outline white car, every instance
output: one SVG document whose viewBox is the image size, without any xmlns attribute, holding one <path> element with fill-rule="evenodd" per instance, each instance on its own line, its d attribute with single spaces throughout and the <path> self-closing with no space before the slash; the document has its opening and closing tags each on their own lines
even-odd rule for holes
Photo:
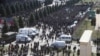
<svg viewBox="0 0 100 56">
<path fill-rule="evenodd" d="M 24 34 L 19 34 L 17 35 L 16 36 L 16 42 L 20 42 L 18 41 L 22 42 L 26 42 L 24 41 L 29 42 L 33 40 L 28 36 Z"/>
<path fill-rule="evenodd" d="M 52 46 L 50 47 L 54 47 L 60 49 L 64 49 L 62 48 L 66 47 L 66 45 L 65 41 L 56 41 L 50 45 Z"/>
<path fill-rule="evenodd" d="M 68 35 L 66 34 L 62 34 L 61 36 L 60 34 L 60 38 L 59 36 L 57 40 L 60 41 L 64 41 L 68 43 L 72 41 L 72 37 L 69 33 Z"/>
</svg>

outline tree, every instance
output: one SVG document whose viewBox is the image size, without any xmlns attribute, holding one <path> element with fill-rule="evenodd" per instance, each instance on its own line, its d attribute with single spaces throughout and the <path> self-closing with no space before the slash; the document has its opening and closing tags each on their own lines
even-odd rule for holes
<svg viewBox="0 0 100 56">
<path fill-rule="evenodd" d="M 29 24 L 30 26 L 34 24 L 35 22 L 35 18 L 33 14 L 31 14 L 29 20 Z"/>
<path fill-rule="evenodd" d="M 55 5 L 53 5 L 52 8 L 52 12 L 55 12 Z"/>
<path fill-rule="evenodd" d="M 39 11 L 40 18 L 43 18 L 43 12 L 44 11 L 40 10 Z"/>
<path fill-rule="evenodd" d="M 52 7 L 53 6 L 49 7 L 50 13 L 52 13 L 53 12 Z"/>
<path fill-rule="evenodd" d="M 50 14 L 50 7 L 46 7 L 48 14 Z"/>
<path fill-rule="evenodd" d="M 8 32 L 8 26 L 6 20 L 4 20 L 2 31 L 2 35 L 3 37 L 4 33 Z"/>
<path fill-rule="evenodd" d="M 59 8 L 58 2 L 55 6 L 56 12 Z"/>
<path fill-rule="evenodd" d="M 38 0 L 34 1 L 36 2 L 36 8 L 40 7 L 39 6 Z"/>
<path fill-rule="evenodd" d="M 35 8 L 37 8 L 41 6 L 41 5 L 40 1 L 36 0 L 33 1 L 34 7 Z"/>
<path fill-rule="evenodd" d="M 33 10 L 34 6 L 33 2 L 30 2 L 30 6 Z"/>
<path fill-rule="evenodd" d="M 23 28 L 24 27 L 24 23 L 22 17 L 20 15 L 18 19 L 19 28 Z"/>
<path fill-rule="evenodd" d="M 20 11 L 24 11 L 25 10 L 23 4 L 19 4 L 20 10 Z"/>
<path fill-rule="evenodd" d="M 52 0 L 45 0 L 45 5 L 48 5 L 52 3 L 54 1 Z"/>
<path fill-rule="evenodd" d="M 47 12 L 46 8 L 44 8 L 43 13 L 44 17 L 46 17 L 48 15 Z"/>
<path fill-rule="evenodd" d="M 30 2 L 27 2 L 27 6 L 28 10 L 31 9 Z"/>
<path fill-rule="evenodd" d="M 12 13 L 16 13 L 16 9 L 15 5 L 11 5 L 11 7 Z"/>
<path fill-rule="evenodd" d="M 18 22 L 16 18 L 14 18 L 13 23 L 14 24 L 10 26 L 10 31 L 14 31 L 17 32 L 19 27 L 18 24 Z"/>
<path fill-rule="evenodd" d="M 27 4 L 24 2 L 23 4 L 24 10 L 27 10 Z"/>
<path fill-rule="evenodd" d="M 17 2 L 15 6 L 16 8 L 16 12 L 19 12 L 20 10 L 19 2 L 18 4 Z"/>
<path fill-rule="evenodd" d="M 14 31 L 14 28 L 12 24 L 9 29 L 9 31 Z"/>
<path fill-rule="evenodd" d="M 37 5 L 35 1 L 33 1 L 34 6 L 34 10 L 37 6 Z"/>
<path fill-rule="evenodd" d="M 37 8 L 40 7 L 41 7 L 41 5 L 40 1 L 36 0 Z"/>
<path fill-rule="evenodd" d="M 38 23 L 39 17 L 40 19 L 39 13 L 37 10 L 35 13 L 35 19 Z"/>
<path fill-rule="evenodd" d="M 12 14 L 11 6 L 9 4 L 6 8 L 7 16 L 11 16 Z"/>
<path fill-rule="evenodd" d="M 4 5 L 1 4 L 0 7 L 0 12 L 1 16 L 6 16 L 7 15 L 6 10 L 4 6 Z"/>
</svg>

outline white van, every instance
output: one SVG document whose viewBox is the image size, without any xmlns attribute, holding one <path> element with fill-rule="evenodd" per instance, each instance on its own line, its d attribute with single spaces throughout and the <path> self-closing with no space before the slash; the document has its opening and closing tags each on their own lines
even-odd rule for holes
<svg viewBox="0 0 100 56">
<path fill-rule="evenodd" d="M 22 42 L 26 42 L 24 41 L 29 42 L 33 40 L 28 36 L 24 34 L 19 34 L 17 35 L 16 36 L 16 42 L 20 42 L 18 41 Z"/>
<path fill-rule="evenodd" d="M 39 33 L 37 29 L 35 28 L 20 28 L 18 32 L 18 34 L 24 34 L 30 36 L 34 36 L 38 34 Z"/>
<path fill-rule="evenodd" d="M 64 41 L 68 43 L 72 41 L 72 36 L 70 34 L 66 35 L 68 34 L 64 34 L 60 35 L 60 37 L 56 40 L 60 41 Z"/>
</svg>

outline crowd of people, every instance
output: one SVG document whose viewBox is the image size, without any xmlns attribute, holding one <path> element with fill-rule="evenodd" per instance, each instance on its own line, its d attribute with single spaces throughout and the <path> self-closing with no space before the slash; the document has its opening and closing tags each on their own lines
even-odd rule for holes
<svg viewBox="0 0 100 56">
<path fill-rule="evenodd" d="M 52 56 L 55 56 L 56 53 L 58 53 L 58 49 L 54 47 L 52 47 L 50 46 L 51 42 L 55 41 L 59 35 L 56 35 L 52 27 L 50 27 L 47 25 L 42 24 L 34 26 L 39 30 L 40 33 L 34 38 L 32 42 L 28 43 L 22 43 L 24 44 L 20 43 L 14 43 L 16 44 L 12 43 L 6 46 L 5 44 L 6 49 L 5 47 L 3 50 L 3 48 L 0 50 L 1 54 L 0 53 L 1 56 L 5 55 L 12 56 L 25 56 L 29 55 L 40 56 L 44 56 L 48 54 Z M 63 50 L 66 51 L 66 55 L 70 55 L 69 54 L 68 50 L 71 49 L 71 46 L 66 46 L 66 49 Z M 37 42 L 36 38 L 40 38 L 39 39 Z M 77 46 L 73 47 L 76 48 L 76 47 Z"/>
<path fill-rule="evenodd" d="M 40 41 L 37 42 L 32 42 L 31 44 L 27 43 L 23 44 L 20 46 L 20 44 L 14 44 L 16 45 L 10 44 L 9 45 L 8 49 L 4 51 L 2 50 L 0 50 L 1 54 L 2 52 L 1 56 L 5 55 L 3 54 L 8 54 L 10 56 L 27 56 L 30 49 L 32 54 L 32 55 L 37 56 L 43 56 L 49 53 L 52 55 L 50 56 L 54 56 L 55 55 L 54 53 L 54 49 L 57 49 L 55 48 L 51 48 L 50 45 L 49 41 L 51 40 L 53 41 L 57 39 L 57 36 L 58 38 L 60 34 L 66 34 L 70 33 L 72 35 L 74 31 L 74 27 L 75 29 L 77 24 L 78 26 L 78 22 L 79 24 L 84 18 L 87 12 L 86 12 L 89 7 L 89 5 L 74 5 L 70 7 L 61 8 L 63 9 L 56 11 L 58 12 L 54 12 L 54 13 L 49 15 L 46 17 L 42 18 L 42 20 L 40 20 L 38 24 L 35 26 L 41 33 L 38 34 L 40 35 L 36 36 L 40 38 L 40 40 Z M 39 42 L 42 41 L 42 43 L 45 39 L 46 44 L 42 45 L 41 46 L 41 42 Z M 72 24 L 76 24 L 75 26 L 71 27 L 71 25 L 74 25 Z M 69 55 L 70 52 L 66 53 Z M 77 21 L 76 22 L 76 23 L 73 22 Z M 36 39 L 32 40 L 34 41 Z M 69 47 L 68 49 L 70 49 Z M 67 46 L 66 47 L 67 49 Z M 41 48 L 38 48 L 39 47 Z M 75 50 L 75 47 L 74 48 Z"/>
<path fill-rule="evenodd" d="M 41 22 L 40 25 L 41 23 L 46 24 L 52 27 L 53 27 L 54 31 L 56 31 L 58 30 L 56 29 L 61 30 L 62 27 L 63 29 L 63 31 L 68 32 L 69 32 L 68 29 L 69 31 L 68 26 L 69 26 L 73 25 L 76 20 L 79 24 L 80 20 L 81 22 L 82 20 L 85 16 L 85 15 L 87 12 L 86 11 L 89 7 L 89 5 L 74 5 L 70 7 L 66 7 L 58 11 L 53 13 L 54 14 L 51 14 L 46 17 L 41 19 L 40 22 Z M 73 29 L 72 31 L 73 27 L 71 27 L 70 29 L 70 31 L 71 29 L 73 34 Z"/>
</svg>

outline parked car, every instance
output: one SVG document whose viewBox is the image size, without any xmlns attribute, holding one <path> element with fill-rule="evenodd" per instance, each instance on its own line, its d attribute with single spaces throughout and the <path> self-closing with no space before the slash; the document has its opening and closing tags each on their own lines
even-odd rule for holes
<svg viewBox="0 0 100 56">
<path fill-rule="evenodd" d="M 5 44 L 10 43 L 16 40 L 16 34 L 18 33 L 14 32 L 8 32 L 4 34 L 3 35 L 1 39 L 0 37 L 0 43 L 3 41 L 5 41 Z"/>
<path fill-rule="evenodd" d="M 61 36 L 60 34 L 60 38 L 59 36 L 57 40 L 60 41 L 65 41 L 67 43 L 71 43 L 72 41 L 72 37 L 69 33 L 68 35 L 66 34 L 62 34 Z"/>
<path fill-rule="evenodd" d="M 28 36 L 24 34 L 20 34 L 16 35 L 16 42 L 29 42 L 33 40 Z"/>
<path fill-rule="evenodd" d="M 65 46 L 66 48 L 66 44 L 65 41 L 56 41 L 49 46 L 55 48 L 56 48 L 60 50 L 64 48 Z"/>
</svg>

